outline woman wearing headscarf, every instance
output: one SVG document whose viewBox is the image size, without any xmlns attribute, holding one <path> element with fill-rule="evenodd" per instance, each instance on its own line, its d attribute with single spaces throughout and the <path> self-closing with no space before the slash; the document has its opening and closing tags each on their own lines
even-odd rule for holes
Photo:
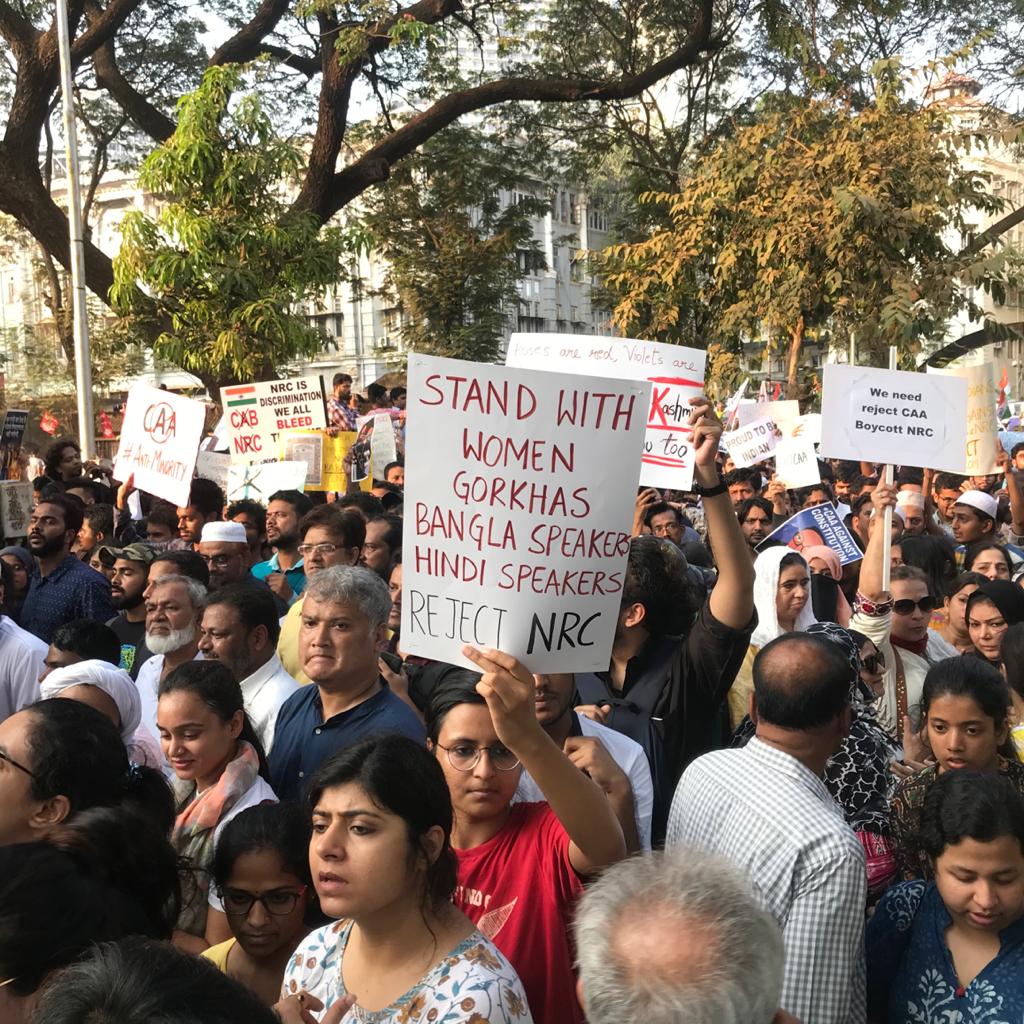
<svg viewBox="0 0 1024 1024">
<path fill-rule="evenodd" d="M 838 554 L 830 547 L 823 545 L 815 545 L 802 549 L 802 553 L 808 564 L 812 576 L 821 576 L 835 582 L 835 587 L 829 586 L 829 591 L 835 591 L 834 618 L 830 615 L 828 619 L 844 627 L 848 626 L 852 610 L 846 597 L 839 586 L 843 576 L 843 568 Z M 816 611 L 816 617 L 826 618 Z M 812 599 L 816 593 L 812 586 Z"/>
<path fill-rule="evenodd" d="M 758 556 L 754 563 L 755 577 L 753 592 L 758 624 L 752 636 L 747 655 L 728 694 L 731 727 L 736 728 L 747 713 L 750 696 L 753 691 L 753 662 L 760 648 L 784 633 L 805 630 L 816 621 L 810 600 L 810 575 L 808 564 L 803 555 L 789 548 L 780 546 L 767 549 Z"/>
<path fill-rule="evenodd" d="M 29 586 L 31 575 L 35 567 L 35 560 L 31 553 L 24 547 L 13 545 L 0 548 L 0 558 L 7 566 L 10 571 L 10 585 L 4 588 L 4 600 L 5 612 L 15 623 L 19 622 L 21 609 Z"/>
<path fill-rule="evenodd" d="M 968 632 L 975 654 L 997 669 L 1002 670 L 1002 642 L 1008 628 L 1024 621 L 1024 590 L 1013 582 L 1003 579 L 995 579 L 982 582 L 968 599 L 965 616 Z"/>
<path fill-rule="evenodd" d="M 136 685 L 127 672 L 101 660 L 91 659 L 53 670 L 44 679 L 40 685 L 42 699 L 58 697 L 77 700 L 93 707 L 111 719 L 119 731 L 132 762 L 161 770 L 165 769 L 165 761 L 157 741 L 141 723 L 141 698 Z"/>
<path fill-rule="evenodd" d="M 895 877 L 897 864 L 889 833 L 889 795 L 892 786 L 890 764 L 900 756 L 900 749 L 877 720 L 873 704 L 876 696 L 865 676 L 864 652 L 869 651 L 875 659 L 879 653 L 869 638 L 831 623 L 820 622 L 809 625 L 804 632 L 815 635 L 837 646 L 850 665 L 851 729 L 839 750 L 826 764 L 823 780 L 864 849 L 867 865 L 869 902 L 876 900 Z M 755 733 L 755 725 L 746 717 L 733 738 L 733 746 L 744 746 Z"/>
</svg>

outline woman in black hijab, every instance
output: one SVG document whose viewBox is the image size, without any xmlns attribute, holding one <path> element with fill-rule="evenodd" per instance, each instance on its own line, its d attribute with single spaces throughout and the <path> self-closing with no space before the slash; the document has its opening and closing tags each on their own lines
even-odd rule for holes
<svg viewBox="0 0 1024 1024">
<path fill-rule="evenodd" d="M 977 655 L 998 669 L 1002 666 L 1002 642 L 1007 629 L 1012 625 L 1024 622 L 1024 589 L 1008 580 L 997 579 L 984 581 L 969 598 L 965 616 L 971 641 Z"/>
</svg>

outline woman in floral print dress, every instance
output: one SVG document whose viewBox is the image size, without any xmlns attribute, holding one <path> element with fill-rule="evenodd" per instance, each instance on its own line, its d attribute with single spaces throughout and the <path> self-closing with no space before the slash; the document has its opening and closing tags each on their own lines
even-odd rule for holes
<svg viewBox="0 0 1024 1024">
<path fill-rule="evenodd" d="M 888 889 L 867 926 L 868 1019 L 871 1024 L 1019 1024 L 1024 1018 L 1024 799 L 1006 778 L 959 769 L 939 776 L 926 794 L 921 817 L 920 846 L 930 859 L 935 881 L 908 881 Z"/>
<path fill-rule="evenodd" d="M 312 933 L 299 947 L 285 973 L 282 1000 L 276 1008 L 286 1024 L 533 1024 L 520 980 L 507 960 L 450 901 L 456 882 L 455 858 L 451 848 L 452 807 L 444 776 L 435 759 L 423 748 L 405 737 L 392 736 L 369 740 L 338 753 L 323 764 L 312 781 L 309 795 L 313 826 L 310 850 L 312 877 L 324 913 L 339 920 Z"/>
</svg>

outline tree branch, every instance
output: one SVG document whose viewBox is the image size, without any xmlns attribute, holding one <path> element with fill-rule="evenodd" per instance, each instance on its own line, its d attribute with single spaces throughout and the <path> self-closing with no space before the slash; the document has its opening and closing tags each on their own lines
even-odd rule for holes
<svg viewBox="0 0 1024 1024">
<path fill-rule="evenodd" d="M 304 186 L 297 201 L 299 207 L 313 210 L 326 220 L 368 188 L 387 179 L 392 164 L 414 151 L 426 141 L 465 114 L 504 102 L 533 102 L 567 103 L 589 101 L 605 102 L 632 98 L 667 76 L 698 61 L 706 53 L 719 49 L 725 42 L 711 35 L 711 3 L 706 0 L 684 46 L 640 73 L 609 82 L 584 79 L 537 79 L 511 78 L 494 81 L 448 95 L 411 119 L 401 128 L 370 149 L 357 161 L 333 175 L 329 188 L 318 196 Z"/>
<path fill-rule="evenodd" d="M 104 89 L 138 127 L 153 139 L 160 142 L 166 141 L 175 132 L 175 122 L 156 107 L 125 78 L 117 65 L 113 39 L 109 40 L 97 49 L 92 56 L 93 70 L 97 84 Z"/>
<path fill-rule="evenodd" d="M 283 47 L 267 44 L 261 44 L 258 49 L 258 54 L 265 54 L 273 57 L 282 64 L 292 68 L 311 78 L 321 71 L 321 62 L 319 56 L 311 57 L 291 52 Z"/>
<path fill-rule="evenodd" d="M 209 60 L 209 66 L 217 66 L 229 63 L 242 63 L 253 59 L 263 52 L 262 40 L 272 32 L 290 7 L 290 0 L 263 0 L 251 20 L 216 50 Z"/>
<path fill-rule="evenodd" d="M 6 41 L 18 57 L 19 63 L 24 59 L 24 55 L 34 47 L 40 34 L 31 22 L 14 9 L 5 0 L 0 0 L 0 34 Z"/>
<path fill-rule="evenodd" d="M 86 30 L 73 40 L 71 48 L 72 65 L 76 66 L 103 44 L 112 39 L 130 16 L 141 4 L 143 0 L 111 0 L 96 18 L 90 20 Z"/>
<path fill-rule="evenodd" d="M 993 243 L 1003 234 L 1024 221 L 1024 205 L 1003 217 L 974 238 L 970 243 L 959 251 L 958 256 L 972 256 L 977 254 Z"/>
</svg>

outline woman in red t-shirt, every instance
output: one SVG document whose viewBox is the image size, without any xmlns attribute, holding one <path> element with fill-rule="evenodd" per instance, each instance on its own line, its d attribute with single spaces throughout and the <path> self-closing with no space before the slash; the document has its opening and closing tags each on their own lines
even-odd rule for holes
<svg viewBox="0 0 1024 1024">
<path fill-rule="evenodd" d="M 522 980 L 536 1024 L 582 1024 L 584 1018 L 576 996 L 569 919 L 582 886 L 581 879 L 627 855 L 622 830 L 602 790 L 572 764 L 540 726 L 535 715 L 533 676 L 509 654 L 466 647 L 464 654 L 480 667 L 482 676 L 462 669 L 446 673 L 430 696 L 426 714 L 429 742 L 444 771 L 456 816 L 451 840 L 458 859 L 458 883 L 453 900 L 510 961 Z M 512 803 L 524 767 L 547 798 L 547 803 Z"/>
</svg>

